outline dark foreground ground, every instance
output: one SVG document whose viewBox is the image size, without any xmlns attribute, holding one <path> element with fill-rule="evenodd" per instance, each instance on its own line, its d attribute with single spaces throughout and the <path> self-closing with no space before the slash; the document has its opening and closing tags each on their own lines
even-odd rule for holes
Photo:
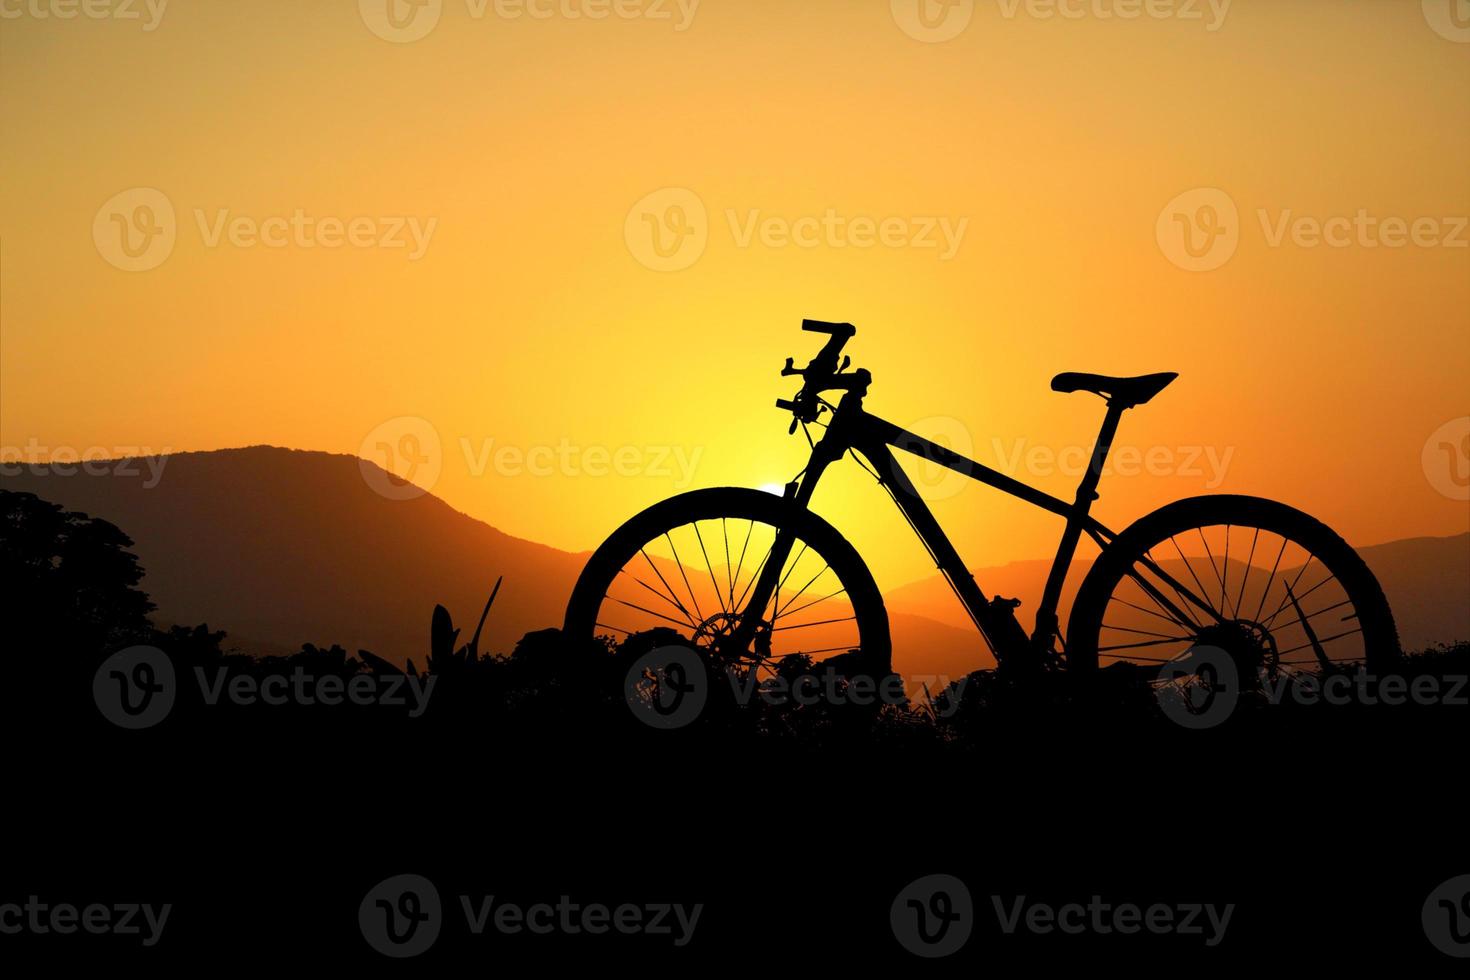
<svg viewBox="0 0 1470 980">
<path fill-rule="evenodd" d="M 1080 685 L 1068 675 L 980 675 L 924 704 L 854 705 L 853 698 L 739 700 L 697 661 L 667 688 L 706 682 L 705 702 L 676 698 L 651 715 L 644 658 L 669 637 L 632 637 L 618 649 L 566 643 L 555 631 L 528 634 L 508 656 L 485 656 L 435 609 L 425 657 L 411 675 L 365 652 L 307 646 L 291 658 L 245 658 L 207 627 L 156 629 L 128 539 L 116 528 L 22 494 L 0 494 L 0 568 L 5 586 L 0 745 L 4 745 L 0 949 L 4 976 L 34 976 L 70 963 L 220 976 L 271 968 L 318 974 L 388 970 L 473 976 L 567 966 L 674 977 L 704 970 L 777 976 L 995 971 L 1003 977 L 1068 966 L 1158 975 L 1393 969 L 1393 976 L 1463 975 L 1470 944 L 1470 835 L 1465 834 L 1467 644 L 1392 662 L 1397 703 L 1267 697 L 1245 682 L 1181 709 L 1138 675 Z"/>
<path fill-rule="evenodd" d="M 611 687 L 599 703 L 594 683 L 550 696 L 490 682 L 456 701 L 448 672 L 437 703 L 416 720 L 345 707 L 205 705 L 179 700 L 168 719 L 128 732 L 103 719 L 85 684 L 72 684 L 74 714 L 53 698 L 14 707 L 6 781 L 6 855 L 0 903 L 172 904 L 156 944 L 143 935 L 0 934 L 0 959 L 237 968 L 267 965 L 463 973 L 570 964 L 669 972 L 712 967 L 778 975 L 839 971 L 1029 970 L 1054 966 L 1120 967 L 1151 976 L 1246 968 L 1392 967 L 1411 976 L 1463 973 L 1464 964 L 1433 947 L 1421 919 L 1426 899 L 1445 880 L 1470 873 L 1464 811 L 1466 711 L 1445 707 L 1261 709 L 1214 728 L 1192 732 L 1151 713 L 1069 715 L 1067 705 L 989 706 L 942 735 L 924 718 L 863 730 L 819 725 L 815 734 L 704 726 L 659 732 L 635 720 Z M 683 945 L 674 912 L 662 916 L 670 934 L 500 931 L 472 932 L 465 912 L 492 895 L 496 904 L 636 906 L 650 924 L 660 905 L 703 906 Z M 439 933 L 420 954 L 396 960 L 373 947 L 358 912 L 375 887 L 401 874 L 427 878 L 440 899 Z M 891 909 L 911 882 L 933 875 L 953 876 L 969 894 L 969 913 L 951 880 L 943 883 L 948 904 L 901 905 L 900 918 L 951 911 L 969 935 L 949 956 L 927 959 L 905 947 Z M 1233 908 L 1223 931 L 1195 912 L 1196 933 L 1116 931 L 1108 907 L 1167 905 L 1176 924 L 1196 905 Z M 1003 927 L 1017 904 L 1087 909 L 1082 933 Z"/>
</svg>

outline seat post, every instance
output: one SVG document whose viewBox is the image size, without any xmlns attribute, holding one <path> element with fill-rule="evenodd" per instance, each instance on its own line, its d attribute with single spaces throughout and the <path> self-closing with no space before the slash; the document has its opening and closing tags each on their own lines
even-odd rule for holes
<svg viewBox="0 0 1470 980">
<path fill-rule="evenodd" d="M 1107 403 L 1107 410 L 1093 449 L 1088 470 L 1084 475 L 1077 492 L 1076 503 L 1083 517 L 1098 496 L 1096 490 L 1123 412 L 1127 407 L 1110 398 Z"/>
<path fill-rule="evenodd" d="M 1123 412 L 1127 406 L 1109 398 L 1105 416 L 1095 443 L 1088 468 L 1077 489 L 1074 506 L 1067 520 L 1066 526 L 1038 608 L 1036 629 L 1032 639 L 1039 644 L 1048 644 L 1059 629 L 1056 612 L 1063 586 L 1092 503 L 1098 498 L 1097 487 Z"/>
</svg>

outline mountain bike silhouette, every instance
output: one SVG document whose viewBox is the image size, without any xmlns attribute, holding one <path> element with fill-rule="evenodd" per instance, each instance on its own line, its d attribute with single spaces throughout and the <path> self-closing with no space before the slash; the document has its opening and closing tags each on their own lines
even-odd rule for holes
<svg viewBox="0 0 1470 980">
<path fill-rule="evenodd" d="M 789 433 L 802 426 L 812 447 L 809 463 L 781 494 L 729 487 L 690 491 L 655 504 L 625 523 L 592 554 L 573 591 L 563 627 L 571 637 L 626 636 L 660 627 L 671 629 L 715 662 L 741 671 L 777 671 L 784 656 L 838 653 L 843 672 L 883 676 L 892 670 L 887 610 L 869 569 L 846 539 L 807 506 L 826 468 L 849 454 L 878 478 L 928 550 L 1004 670 L 1066 669 L 1084 673 L 1112 663 L 1179 664 L 1200 647 L 1223 649 L 1245 677 L 1381 666 L 1400 652 L 1393 617 L 1379 584 L 1360 557 L 1332 530 L 1300 511 L 1265 498 L 1229 495 L 1195 496 L 1168 504 L 1116 534 L 1090 515 L 1105 461 L 1124 411 L 1148 402 L 1178 376 L 1170 372 L 1124 378 L 1065 372 L 1052 379 L 1053 391 L 1096 393 L 1107 405 L 1090 463 L 1071 502 L 1061 500 L 864 411 L 872 377 L 840 354 L 856 330 L 851 324 L 804 320 L 802 330 L 829 335 L 825 347 L 801 370 L 788 358 L 782 374 L 804 379 L 796 397 L 775 403 L 793 415 Z M 1029 635 L 1014 616 L 1019 600 L 984 594 L 889 447 L 902 449 L 1058 515 L 1066 522 Z M 1102 548 L 1079 589 L 1063 636 L 1057 613 L 1065 579 L 1084 533 Z M 807 427 L 829 417 L 817 442 Z M 823 396 L 843 392 L 835 406 Z"/>
</svg>

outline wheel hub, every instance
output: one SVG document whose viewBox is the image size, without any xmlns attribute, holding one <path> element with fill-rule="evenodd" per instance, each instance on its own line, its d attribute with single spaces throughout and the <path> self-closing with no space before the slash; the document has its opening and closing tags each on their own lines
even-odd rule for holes
<svg viewBox="0 0 1470 980">
<path fill-rule="evenodd" d="M 728 649 L 730 640 L 745 619 L 745 614 L 722 611 L 704 619 L 696 629 L 694 636 L 695 645 L 731 661 L 751 659 L 762 662 L 771 656 L 771 639 L 770 624 L 762 619 L 757 622 L 750 650 L 735 651 Z"/>
<path fill-rule="evenodd" d="M 1241 678 L 1256 677 L 1262 670 L 1274 674 L 1278 666 L 1279 656 L 1274 639 L 1265 625 L 1251 620 L 1238 619 L 1223 621 L 1200 629 L 1196 635 L 1196 645 L 1211 646 L 1224 650 L 1231 658 Z"/>
</svg>

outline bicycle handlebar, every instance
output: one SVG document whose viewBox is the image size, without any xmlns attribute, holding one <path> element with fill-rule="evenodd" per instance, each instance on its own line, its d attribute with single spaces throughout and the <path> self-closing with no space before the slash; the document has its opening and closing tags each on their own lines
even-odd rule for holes
<svg viewBox="0 0 1470 980">
<path fill-rule="evenodd" d="M 822 321 L 811 319 L 802 319 L 802 330 L 809 332 L 816 332 L 834 335 L 841 334 L 845 340 L 855 335 L 855 327 L 849 323 L 839 323 Z"/>
<path fill-rule="evenodd" d="M 813 422 L 821 409 L 817 398 L 822 392 L 836 388 L 850 389 L 868 384 L 866 373 L 861 371 L 852 376 L 843 375 L 839 379 L 839 372 L 846 367 L 846 360 L 839 365 L 839 356 L 847 341 L 855 335 L 857 329 L 851 324 L 804 319 L 801 326 L 804 331 L 828 334 L 829 338 L 822 348 L 803 369 L 795 369 L 792 357 L 787 359 L 781 375 L 801 375 L 804 380 L 803 387 L 792 400 L 777 400 L 777 407 L 791 411 L 796 417 L 790 430 L 794 432 L 798 421 Z"/>
</svg>

